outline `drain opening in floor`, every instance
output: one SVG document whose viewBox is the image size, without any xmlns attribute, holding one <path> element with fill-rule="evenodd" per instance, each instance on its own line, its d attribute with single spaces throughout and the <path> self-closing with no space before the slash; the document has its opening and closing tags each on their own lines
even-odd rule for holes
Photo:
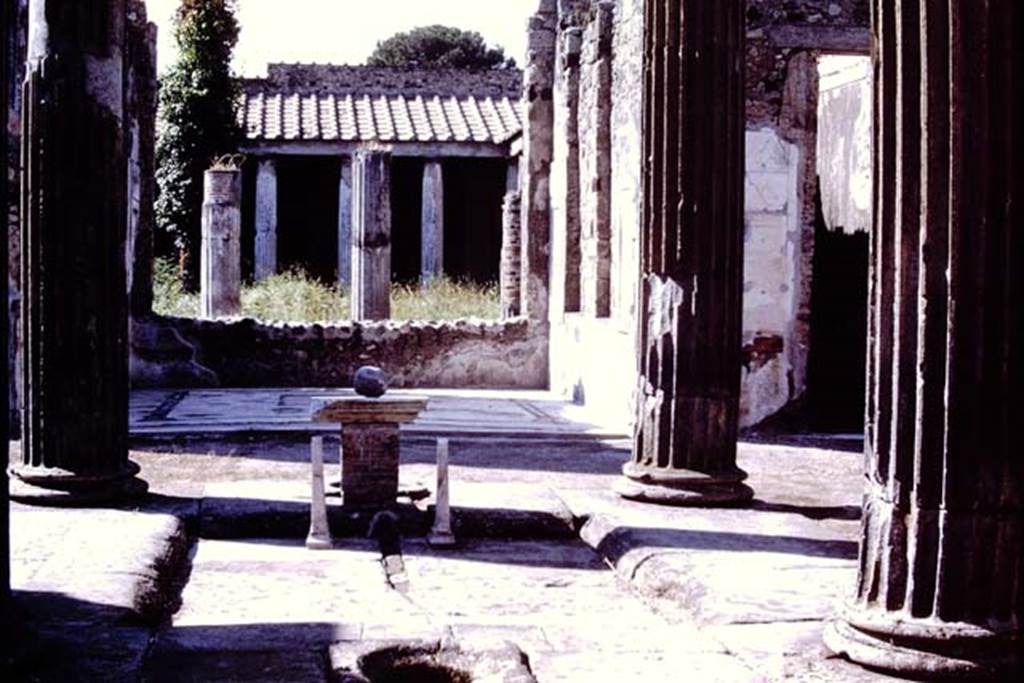
<svg viewBox="0 0 1024 683">
<path fill-rule="evenodd" d="M 331 647 L 330 657 L 335 678 L 343 683 L 470 683 L 476 680 L 501 680 L 519 683 L 537 683 L 529 667 L 529 657 L 513 643 L 508 641 L 480 641 L 473 644 L 448 641 L 417 641 L 401 643 L 339 643 Z"/>
<path fill-rule="evenodd" d="M 360 658 L 359 667 L 364 676 L 372 683 L 472 683 L 472 676 L 468 673 L 440 662 L 437 651 L 400 647 L 396 647 L 370 653 Z"/>
</svg>

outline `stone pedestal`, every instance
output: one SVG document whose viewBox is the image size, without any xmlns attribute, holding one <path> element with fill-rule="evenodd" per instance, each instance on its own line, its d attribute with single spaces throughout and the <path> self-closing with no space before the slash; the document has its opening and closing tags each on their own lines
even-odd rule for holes
<svg viewBox="0 0 1024 683">
<path fill-rule="evenodd" d="M 342 440 L 342 493 L 344 505 L 348 507 L 389 507 L 395 503 L 398 490 L 398 475 L 400 451 L 399 442 L 399 425 L 414 420 L 427 405 L 427 398 L 385 396 L 378 398 L 368 398 L 356 395 L 340 398 L 313 398 L 311 410 L 312 421 L 340 423 Z"/>
<path fill-rule="evenodd" d="M 202 241 L 200 259 L 200 316 L 208 318 L 239 315 L 241 309 L 241 270 L 240 247 L 241 219 L 241 170 L 228 170 L 210 169 L 204 174 L 204 200 L 202 210 Z"/>
<path fill-rule="evenodd" d="M 1022 64 L 1018 3 L 875 2 L 875 209 L 871 244 L 865 507 L 856 595 L 825 633 L 829 648 L 867 666 L 930 680 L 950 675 L 1012 681 L 1024 665 L 1024 476 L 1021 387 L 1024 346 L 1024 243 L 1020 223 L 1020 144 L 1010 144 L 1022 118 L 1011 64 Z"/>
<path fill-rule="evenodd" d="M 350 157 L 341 158 L 339 171 L 338 214 L 338 265 L 337 274 L 339 287 L 347 288 L 351 284 L 352 246 L 352 161 Z"/>
<path fill-rule="evenodd" d="M 258 161 L 256 181 L 254 262 L 254 279 L 261 280 L 277 273 L 277 232 L 278 226 L 277 197 L 278 189 L 276 163 L 273 159 L 263 158 Z"/>
<path fill-rule="evenodd" d="M 124 126 L 124 63 L 126 6 L 124 0 L 69 4 L 64 0 L 31 0 L 27 77 L 24 85 L 22 221 L 22 320 L 24 352 L 23 462 L 12 470 L 11 497 L 22 501 L 55 504 L 90 504 L 145 491 L 145 484 L 134 477 L 139 468 L 127 458 L 128 387 L 128 302 L 126 273 L 127 191 L 128 184 Z"/>
<path fill-rule="evenodd" d="M 738 504 L 752 497 L 752 491 L 742 483 L 747 475 L 736 466 L 742 313 L 744 141 L 744 6 L 743 0 L 652 0 L 649 4 L 645 74 L 645 163 L 638 351 L 640 371 L 633 456 L 616 488 L 621 495 L 632 499 L 680 505 Z"/>
<path fill-rule="evenodd" d="M 424 164 L 422 187 L 421 236 L 421 281 L 425 283 L 443 276 L 444 250 L 444 199 L 443 170 L 440 161 L 429 161 Z"/>
<path fill-rule="evenodd" d="M 391 236 L 391 208 L 390 201 L 391 169 L 391 153 L 378 151 L 365 151 L 357 154 L 354 162 L 353 175 L 352 289 L 351 294 L 352 320 L 385 320 L 390 318 Z"/>
</svg>

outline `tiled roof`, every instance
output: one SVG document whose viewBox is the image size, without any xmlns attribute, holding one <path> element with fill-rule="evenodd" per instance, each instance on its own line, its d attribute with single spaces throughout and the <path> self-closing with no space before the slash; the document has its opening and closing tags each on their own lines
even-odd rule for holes
<svg viewBox="0 0 1024 683">
<path fill-rule="evenodd" d="M 522 131 L 521 72 L 513 69 L 479 71 L 313 65 L 274 65 L 269 66 L 269 78 L 244 80 L 242 115 L 247 138 L 253 142 L 330 142 L 412 142 L 505 143 Z"/>
</svg>

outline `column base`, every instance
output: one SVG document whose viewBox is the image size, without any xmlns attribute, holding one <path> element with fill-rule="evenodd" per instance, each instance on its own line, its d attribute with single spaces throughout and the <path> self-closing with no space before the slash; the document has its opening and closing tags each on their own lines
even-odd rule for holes
<svg viewBox="0 0 1024 683">
<path fill-rule="evenodd" d="M 754 492 L 750 487 L 742 483 L 747 474 L 738 468 L 734 475 L 714 476 L 686 470 L 653 472 L 630 462 L 623 465 L 623 475 L 612 485 L 615 492 L 626 499 L 673 506 L 701 507 L 736 506 L 744 505 L 753 498 Z"/>
<path fill-rule="evenodd" d="M 10 499 L 23 504 L 58 507 L 79 507 L 132 500 L 143 496 L 148 490 L 148 484 L 136 476 L 140 471 L 140 467 L 130 460 L 121 471 L 113 474 L 94 476 L 77 474 L 66 469 L 28 466 L 10 468 Z"/>
<path fill-rule="evenodd" d="M 824 632 L 824 642 L 833 652 L 867 668 L 919 678 L 969 678 L 985 680 L 1012 678 L 1014 673 L 1021 674 L 1024 664 L 1024 639 L 1019 631 L 995 631 L 964 623 L 948 623 L 935 620 L 912 619 L 901 612 L 848 608 L 840 614 L 839 620 L 829 623 Z"/>
</svg>

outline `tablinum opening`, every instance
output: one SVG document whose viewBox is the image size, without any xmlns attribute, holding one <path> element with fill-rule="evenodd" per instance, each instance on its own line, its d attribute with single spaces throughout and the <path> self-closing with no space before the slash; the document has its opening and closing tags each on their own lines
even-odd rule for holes
<svg viewBox="0 0 1024 683">
<path fill-rule="evenodd" d="M 864 417 L 869 239 L 865 232 L 846 234 L 841 229 L 829 230 L 821 213 L 820 191 L 817 196 L 811 313 L 811 338 L 807 380 L 807 403 L 809 426 L 813 431 L 837 431 L 860 432 Z"/>
</svg>

